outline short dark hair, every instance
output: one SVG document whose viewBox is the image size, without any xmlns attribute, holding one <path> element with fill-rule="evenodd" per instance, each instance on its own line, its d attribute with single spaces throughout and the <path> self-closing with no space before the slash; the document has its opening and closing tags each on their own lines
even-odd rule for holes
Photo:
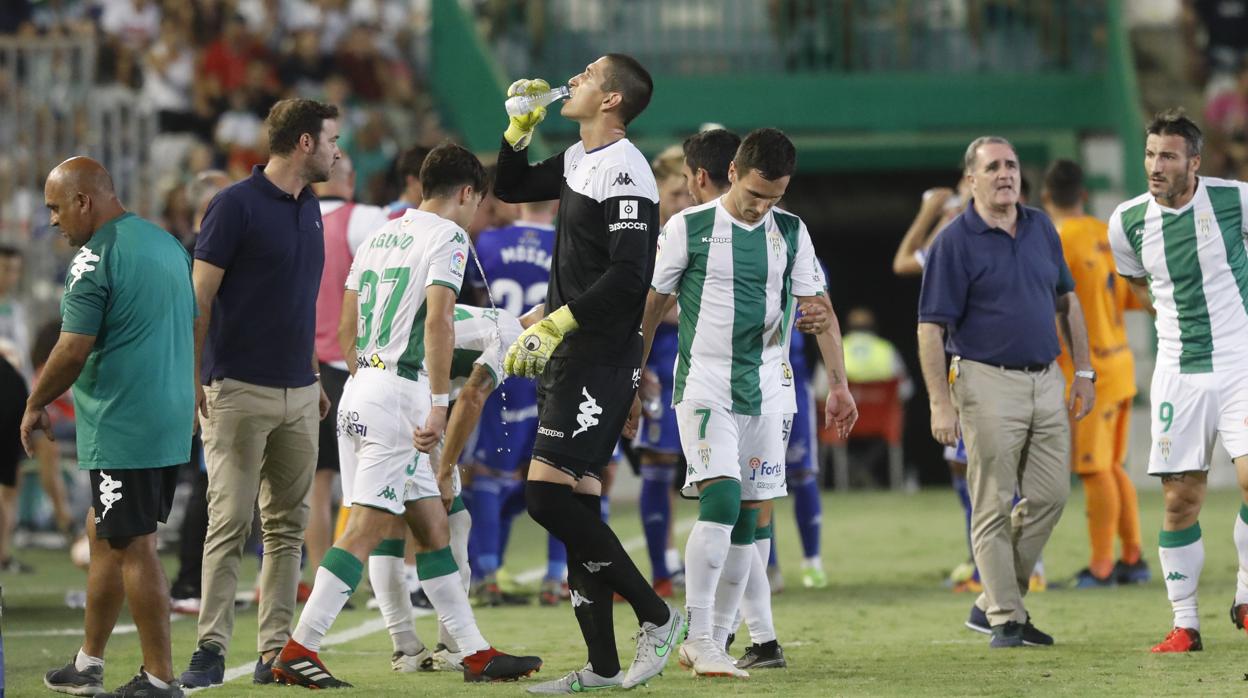
<svg viewBox="0 0 1248 698">
<path fill-rule="evenodd" d="M 269 150 L 272 155 L 286 155 L 294 151 L 302 135 L 307 134 L 311 135 L 314 141 L 318 140 L 325 120 L 338 118 L 339 112 L 336 106 L 306 99 L 287 99 L 276 102 L 269 112 L 266 120 L 269 130 Z"/>
<path fill-rule="evenodd" d="M 4 244 L 0 244 L 0 258 L 22 257 L 22 251 L 16 246 Z"/>
<path fill-rule="evenodd" d="M 683 144 L 683 151 L 686 163 L 695 175 L 699 169 L 705 170 L 715 186 L 722 188 L 729 186 L 728 173 L 729 165 L 733 160 L 741 143 L 741 138 L 733 132 L 720 128 L 700 132 L 686 139 Z"/>
<path fill-rule="evenodd" d="M 625 126 L 642 113 L 649 103 L 653 92 L 653 82 L 650 75 L 638 61 L 629 55 L 617 53 L 606 54 L 609 67 L 601 88 L 606 92 L 617 92 L 621 94 L 619 113 Z"/>
<path fill-rule="evenodd" d="M 431 149 L 418 145 L 413 145 L 402 152 L 396 160 L 395 171 L 401 184 L 405 183 L 408 176 L 419 178 L 422 166 Z"/>
<path fill-rule="evenodd" d="M 1053 162 L 1046 171 L 1044 178 L 1044 190 L 1055 205 L 1067 208 L 1081 204 L 1084 190 L 1084 176 L 1082 168 L 1074 161 L 1066 159 L 1060 159 Z"/>
<path fill-rule="evenodd" d="M 484 167 L 478 158 L 471 152 L 457 144 L 445 142 L 432 149 L 425 158 L 420 170 L 420 180 L 425 198 L 437 198 L 450 196 L 466 185 L 470 185 L 478 192 L 482 194 L 487 192 L 488 177 Z"/>
<path fill-rule="evenodd" d="M 760 128 L 749 133 L 742 141 L 733 160 L 735 164 L 738 177 L 743 177 L 751 170 L 755 170 L 763 179 L 773 180 L 792 175 L 795 170 L 796 152 L 794 145 L 782 131 L 772 128 Z"/>
<path fill-rule="evenodd" d="M 1182 136 L 1186 142 L 1188 158 L 1199 155 L 1203 146 L 1203 134 L 1199 128 L 1186 114 L 1182 108 L 1174 108 L 1156 114 L 1146 130 L 1146 135 L 1175 135 Z"/>
</svg>

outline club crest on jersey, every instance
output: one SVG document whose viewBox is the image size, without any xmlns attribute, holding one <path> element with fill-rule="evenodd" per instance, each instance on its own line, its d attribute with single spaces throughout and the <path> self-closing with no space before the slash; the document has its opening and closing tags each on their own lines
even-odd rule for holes
<svg viewBox="0 0 1248 698">
<path fill-rule="evenodd" d="M 1212 217 L 1208 214 L 1200 214 L 1197 218 L 1196 223 L 1198 231 L 1202 237 L 1206 237 L 1210 235 L 1212 228 Z"/>
<path fill-rule="evenodd" d="M 619 218 L 622 220 L 636 220 L 638 217 L 638 204 L 637 200 L 621 200 L 619 203 Z"/>
<path fill-rule="evenodd" d="M 698 449 L 699 459 L 701 460 L 703 467 L 708 467 L 711 459 L 711 447 L 707 444 L 701 444 Z"/>
<path fill-rule="evenodd" d="M 771 247 L 772 252 L 775 257 L 780 257 L 782 253 L 781 249 L 782 239 L 780 234 L 777 230 L 772 230 L 767 233 L 768 241 Z"/>
<path fill-rule="evenodd" d="M 781 362 L 782 370 L 782 387 L 788 387 L 793 385 L 793 373 L 790 366 L 787 362 Z"/>
<path fill-rule="evenodd" d="M 1164 460 L 1168 460 L 1170 456 L 1172 448 L 1172 442 L 1170 438 L 1164 436 L 1159 438 L 1157 443 L 1159 452 L 1160 452 Z"/>
</svg>

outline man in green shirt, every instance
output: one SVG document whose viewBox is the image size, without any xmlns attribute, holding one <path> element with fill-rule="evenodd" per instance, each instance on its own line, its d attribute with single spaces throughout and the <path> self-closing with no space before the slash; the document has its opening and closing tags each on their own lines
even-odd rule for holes
<svg viewBox="0 0 1248 698">
<path fill-rule="evenodd" d="M 188 255 L 175 238 L 156 225 L 126 211 L 116 197 L 110 175 L 100 163 L 85 157 L 74 157 L 55 168 L 46 179 L 45 196 L 51 222 L 79 250 L 68 271 L 62 303 L 62 332 L 30 397 L 21 423 L 21 440 L 30 454 L 34 430 L 42 430 L 51 438 L 46 406 L 73 385 L 79 465 L 90 472 L 93 504 L 86 521 L 91 557 L 83 646 L 66 666 L 46 673 L 45 684 L 55 691 L 82 695 L 103 690 L 104 649 L 126 598 L 139 631 L 144 667 L 132 681 L 111 695 L 183 696 L 171 670 L 168 587 L 157 553 L 156 527 L 170 512 L 179 464 L 188 461 L 194 414 L 193 331 L 195 308 Z"/>
</svg>

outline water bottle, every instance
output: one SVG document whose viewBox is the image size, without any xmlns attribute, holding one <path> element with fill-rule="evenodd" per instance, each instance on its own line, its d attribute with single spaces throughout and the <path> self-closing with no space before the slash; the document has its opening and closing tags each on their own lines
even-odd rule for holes
<svg viewBox="0 0 1248 698">
<path fill-rule="evenodd" d="M 505 105 L 506 112 L 510 116 L 522 116 L 540 107 L 544 107 L 556 101 L 570 96 L 570 90 L 568 86 L 564 85 L 552 89 L 547 92 L 535 95 L 516 95 L 506 100 Z"/>
</svg>

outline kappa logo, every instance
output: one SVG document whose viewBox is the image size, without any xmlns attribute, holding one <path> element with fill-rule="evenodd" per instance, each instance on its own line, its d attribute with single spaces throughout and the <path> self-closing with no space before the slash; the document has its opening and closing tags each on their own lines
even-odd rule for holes
<svg viewBox="0 0 1248 698">
<path fill-rule="evenodd" d="M 621 200 L 619 203 L 619 219 L 624 220 L 636 220 L 638 217 L 638 204 L 637 200 Z"/>
<path fill-rule="evenodd" d="M 1188 579 L 1189 577 L 1177 571 L 1172 571 L 1166 575 L 1165 580 L 1168 581 L 1183 581 Z"/>
<path fill-rule="evenodd" d="M 101 521 L 107 516 L 113 505 L 124 498 L 120 490 L 123 484 L 106 473 L 101 473 L 101 479 L 99 487 L 100 491 L 99 501 L 105 507 L 100 516 Z"/>
<path fill-rule="evenodd" d="M 628 173 L 622 172 L 617 175 L 613 183 L 614 186 L 621 186 L 623 185 L 632 186 L 634 183 L 631 177 Z"/>
<path fill-rule="evenodd" d="M 597 573 L 602 569 L 611 565 L 611 561 L 597 562 L 588 561 L 581 564 L 591 573 Z"/>
<path fill-rule="evenodd" d="M 632 386 L 634 390 L 638 390 L 641 378 L 641 368 L 634 368 L 632 375 Z"/>
<path fill-rule="evenodd" d="M 573 606 L 575 608 L 585 605 L 592 605 L 593 601 L 582 595 L 575 589 L 570 589 L 570 599 Z"/>
<path fill-rule="evenodd" d="M 603 408 L 599 406 L 594 397 L 588 393 L 587 388 L 583 387 L 582 392 L 586 399 L 579 406 L 579 413 L 577 417 L 579 428 L 573 432 L 573 438 L 589 429 L 599 424 L 598 415 L 603 414 Z"/>
<path fill-rule="evenodd" d="M 71 290 L 86 272 L 94 271 L 96 267 L 95 263 L 100 261 L 101 257 L 97 255 L 87 247 L 83 246 L 73 260 L 68 273 L 73 277 L 69 287 Z"/>
<path fill-rule="evenodd" d="M 396 502 L 398 501 L 398 497 L 392 486 L 385 486 L 375 495 L 381 498 Z"/>
</svg>

